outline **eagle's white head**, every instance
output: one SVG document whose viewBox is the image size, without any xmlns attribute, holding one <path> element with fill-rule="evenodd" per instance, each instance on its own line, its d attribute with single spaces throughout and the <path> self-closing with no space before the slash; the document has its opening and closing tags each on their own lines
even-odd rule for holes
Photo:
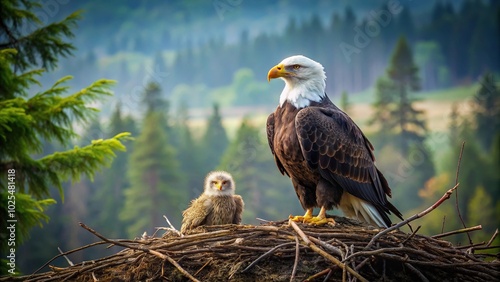
<svg viewBox="0 0 500 282">
<path fill-rule="evenodd" d="M 326 77 L 323 66 L 319 63 L 302 55 L 297 55 L 286 58 L 277 65 L 270 69 L 268 73 L 268 81 L 275 78 L 282 78 L 285 82 L 285 86 L 280 96 L 280 106 L 282 106 L 287 101 L 288 101 L 297 108 L 301 108 L 309 106 L 311 101 L 319 102 L 321 99 L 325 97 Z"/>
</svg>

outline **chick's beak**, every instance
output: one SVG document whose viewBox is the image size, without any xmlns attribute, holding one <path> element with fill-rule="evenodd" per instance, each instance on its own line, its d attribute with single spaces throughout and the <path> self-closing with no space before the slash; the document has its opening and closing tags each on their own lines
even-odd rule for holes
<svg viewBox="0 0 500 282">
<path fill-rule="evenodd" d="M 288 76 L 290 73 L 285 70 L 285 68 L 284 64 L 278 64 L 269 70 L 267 78 L 269 82 L 271 79 Z"/>
<path fill-rule="evenodd" d="M 215 183 L 215 185 L 218 190 L 222 190 L 222 186 L 221 181 L 220 183 L 219 181 Z"/>
</svg>

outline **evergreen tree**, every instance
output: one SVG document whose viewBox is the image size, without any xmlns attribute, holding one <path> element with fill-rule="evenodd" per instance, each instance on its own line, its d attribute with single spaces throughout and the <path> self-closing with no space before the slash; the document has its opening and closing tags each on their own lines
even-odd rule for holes
<svg viewBox="0 0 500 282">
<path fill-rule="evenodd" d="M 351 104 L 350 103 L 348 97 L 348 95 L 346 91 L 342 91 L 340 99 L 340 104 L 339 102 L 340 107 L 344 112 L 349 113 Z"/>
<path fill-rule="evenodd" d="M 448 135 L 450 147 L 454 148 L 458 148 L 460 145 L 459 135 L 460 127 L 460 116 L 458 110 L 458 105 L 456 102 L 452 104 L 450 113 L 449 117 L 450 123 L 449 121 L 448 131 Z"/>
<path fill-rule="evenodd" d="M 219 112 L 219 108 L 218 104 L 214 104 L 212 114 L 209 118 L 205 133 L 202 139 L 203 153 L 203 169 L 208 172 L 216 168 L 220 162 L 222 156 L 226 150 L 229 144 L 229 140 L 225 129 L 222 123 L 222 118 Z"/>
<path fill-rule="evenodd" d="M 138 237 L 145 231 L 151 234 L 155 227 L 165 225 L 162 215 L 166 215 L 175 224 L 180 224 L 182 208 L 181 204 L 187 201 L 187 191 L 179 186 L 179 165 L 176 160 L 174 148 L 169 145 L 166 133 L 162 124 L 163 120 L 161 113 L 152 112 L 146 116 L 143 128 L 135 143 L 134 150 L 130 158 L 128 173 L 130 185 L 125 191 L 125 202 L 119 218 L 127 222 L 127 232 L 130 237 Z"/>
<path fill-rule="evenodd" d="M 181 175 L 175 149 L 171 144 L 164 124 L 166 120 L 164 115 L 165 107 L 160 108 L 167 103 L 161 99 L 161 88 L 156 84 L 150 83 L 143 93 L 143 103 L 147 110 L 143 123 L 142 130 L 135 143 L 133 152 L 130 157 L 128 165 L 128 174 L 130 185 L 125 191 L 125 202 L 120 214 L 120 218 L 128 223 L 127 231 L 130 237 L 140 236 L 146 230 L 150 235 L 155 227 L 164 225 L 163 215 L 168 216 L 172 223 L 179 225 L 181 220 L 181 213 L 187 200 L 188 191 L 181 186 Z"/>
<path fill-rule="evenodd" d="M 201 151 L 197 143 L 193 137 L 188 123 L 189 119 L 188 114 L 188 110 L 186 104 L 182 103 L 179 108 L 174 129 L 174 138 L 176 139 L 175 146 L 177 148 L 181 171 L 184 172 L 184 178 L 183 185 L 189 193 L 189 199 L 195 198 L 201 194 L 204 183 L 204 177 L 207 172 L 201 165 Z"/>
<path fill-rule="evenodd" d="M 394 146 L 399 152 L 393 156 L 400 161 L 388 171 L 399 171 L 395 174 L 391 173 L 387 175 L 394 192 L 394 200 L 398 202 L 405 202 L 409 208 L 418 206 L 418 201 L 407 201 L 417 198 L 417 191 L 422 188 L 425 182 L 435 174 L 431 153 L 424 142 L 427 131 L 423 116 L 424 112 L 413 107 L 414 100 L 410 98 L 411 91 L 419 90 L 420 86 L 417 75 L 418 69 L 414 63 L 411 51 L 405 39 L 401 37 L 396 46 L 387 71 L 388 79 L 382 78 L 377 82 L 376 91 L 377 96 L 374 105 L 375 111 L 371 123 L 375 123 L 381 128 L 375 140 L 379 144 Z"/>
<path fill-rule="evenodd" d="M 115 238 L 126 237 L 125 225 L 120 221 L 119 214 L 123 208 L 124 202 L 124 188 L 131 186 L 127 177 L 128 165 L 127 159 L 133 150 L 128 150 L 127 154 L 121 152 L 117 153 L 116 159 L 110 167 L 103 170 L 99 176 L 100 180 L 100 185 L 93 184 L 92 199 L 88 205 L 91 210 L 93 223 L 94 228 L 110 237 Z M 112 136 L 118 132 L 135 132 L 135 125 L 133 121 L 130 117 L 124 117 L 121 110 L 121 104 L 118 103 L 113 113 L 112 113 L 106 134 Z"/>
<path fill-rule="evenodd" d="M 141 102 L 145 105 L 146 113 L 159 112 L 168 109 L 168 102 L 162 98 L 162 92 L 161 87 L 158 83 L 154 82 L 150 82 L 146 85 Z"/>
<path fill-rule="evenodd" d="M 377 80 L 375 87 L 375 99 L 372 105 L 374 112 L 373 116 L 369 121 L 369 125 L 378 125 L 377 133 L 373 140 L 374 144 L 380 144 L 380 146 L 393 142 L 393 134 L 391 131 L 392 128 L 389 121 L 392 119 L 391 113 L 395 107 L 395 97 L 394 93 L 395 91 L 393 83 L 385 77 L 382 77 Z"/>
<path fill-rule="evenodd" d="M 391 111 L 392 128 L 396 130 L 399 137 L 399 148 L 403 156 L 407 156 L 412 142 L 422 143 L 424 139 L 427 130 L 423 116 L 424 111 L 415 109 L 412 104 L 414 100 L 409 97 L 411 91 L 416 91 L 420 89 L 420 82 L 418 76 L 418 68 L 414 63 L 411 51 L 404 37 L 400 37 L 390 61 L 390 65 L 387 71 L 388 76 L 394 85 L 396 98 L 396 108 Z"/>
<path fill-rule="evenodd" d="M 159 53 L 156 53 L 153 59 L 152 71 L 155 72 L 162 73 L 166 73 L 168 70 L 168 68 L 164 58 L 161 52 L 157 52 Z M 162 89 L 167 89 L 167 81 L 164 79 L 156 78 L 158 79 L 158 83 Z"/>
<path fill-rule="evenodd" d="M 495 135 L 500 127 L 500 92 L 495 83 L 494 76 L 491 74 L 486 74 L 481 81 L 481 87 L 474 97 L 472 101 L 474 120 L 475 118 L 477 136 L 483 149 L 488 152 L 491 148 Z"/>
<path fill-rule="evenodd" d="M 107 80 L 99 80 L 75 93 L 67 95 L 68 86 L 63 85 L 72 77 L 65 77 L 59 80 L 49 89 L 36 93 L 30 91 L 32 87 L 41 85 L 37 79 L 43 72 L 38 66 L 50 69 L 57 67 L 58 57 L 70 55 L 75 46 L 66 41 L 73 36 L 72 30 L 78 17 L 76 12 L 61 21 L 43 26 L 41 19 L 32 11 L 41 5 L 34 1 L 1 1 L 0 12 L 0 110 L 0 172 L 0 201 L 5 204 L 15 196 L 15 209 L 9 209 L 8 205 L 2 204 L 0 210 L 2 226 L 7 226 L 7 219 L 16 219 L 16 237 L 15 245 L 2 244 L 1 251 L 16 247 L 24 240 L 33 226 L 40 225 L 49 218 L 45 212 L 48 205 L 56 203 L 50 194 L 50 188 L 55 187 L 64 200 L 63 182 L 70 179 L 77 181 L 82 174 L 92 178 L 95 172 L 104 165 L 109 165 L 115 156 L 114 150 L 126 150 L 121 141 L 127 138 L 128 133 L 121 133 L 110 139 L 93 140 L 89 145 L 51 154 L 42 151 L 44 142 L 58 142 L 67 148 L 72 138 L 77 136 L 73 128 L 73 123 L 86 123 L 97 110 L 87 105 L 112 94 L 108 89 L 114 82 Z M 0 239 L 5 243 L 10 235 L 5 227 L 0 233 Z M 7 265 L 2 261 L 2 268 Z"/>
</svg>

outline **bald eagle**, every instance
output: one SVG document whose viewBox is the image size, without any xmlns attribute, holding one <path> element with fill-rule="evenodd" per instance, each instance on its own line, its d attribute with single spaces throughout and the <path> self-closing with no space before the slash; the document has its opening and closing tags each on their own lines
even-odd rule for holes
<svg viewBox="0 0 500 282">
<path fill-rule="evenodd" d="M 291 216 L 291 220 L 318 225 L 330 223 L 335 224 L 334 219 L 326 217 L 326 211 L 338 206 L 346 216 L 377 226 L 386 227 L 392 225 L 388 215 L 392 212 L 402 219 L 402 215 L 387 199 L 386 195 L 391 197 L 391 190 L 382 173 L 376 168 L 372 145 L 360 129 L 347 114 L 334 105 L 325 93 L 326 77 L 323 66 L 319 63 L 301 55 L 286 58 L 268 71 L 268 80 L 281 77 L 285 82 L 285 86 L 281 94 L 278 107 L 267 119 L 267 135 L 270 148 L 280 172 L 289 176 L 302 206 L 306 212 L 304 216 Z M 320 207 L 319 213 L 315 218 L 312 211 L 316 207 Z"/>
</svg>

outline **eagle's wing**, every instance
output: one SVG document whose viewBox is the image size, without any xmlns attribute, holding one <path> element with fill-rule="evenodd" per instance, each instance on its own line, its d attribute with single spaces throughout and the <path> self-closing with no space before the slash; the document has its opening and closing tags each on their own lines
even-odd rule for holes
<svg viewBox="0 0 500 282">
<path fill-rule="evenodd" d="M 274 121 L 275 123 L 274 117 L 274 113 L 271 113 L 268 117 L 266 125 L 267 137 L 270 148 L 275 160 L 277 166 L 279 170 L 284 176 L 285 173 L 288 177 L 289 176 L 288 172 L 287 172 L 282 164 L 276 156 L 274 148 Z"/>
<path fill-rule="evenodd" d="M 322 177 L 333 183 L 337 183 L 349 193 L 375 205 L 385 219 L 389 220 L 384 212 L 397 211 L 397 209 L 388 202 L 384 194 L 390 195 L 390 189 L 386 181 L 376 168 L 374 163 L 373 148 L 356 124 L 343 112 L 334 108 L 306 107 L 297 114 L 295 121 L 298 138 L 305 159 L 312 169 L 318 169 Z"/>
<path fill-rule="evenodd" d="M 213 210 L 213 206 L 212 202 L 210 198 L 203 195 L 198 198 L 191 201 L 190 205 L 182 214 L 183 218 L 181 228 L 181 233 L 185 233 L 187 231 L 195 228 L 204 224 L 205 224 L 207 217 Z"/>
<path fill-rule="evenodd" d="M 233 195 L 234 203 L 235 201 L 236 207 L 232 223 L 235 224 L 240 224 L 241 222 L 241 215 L 244 207 L 244 203 L 242 197 L 239 195 Z"/>
</svg>

